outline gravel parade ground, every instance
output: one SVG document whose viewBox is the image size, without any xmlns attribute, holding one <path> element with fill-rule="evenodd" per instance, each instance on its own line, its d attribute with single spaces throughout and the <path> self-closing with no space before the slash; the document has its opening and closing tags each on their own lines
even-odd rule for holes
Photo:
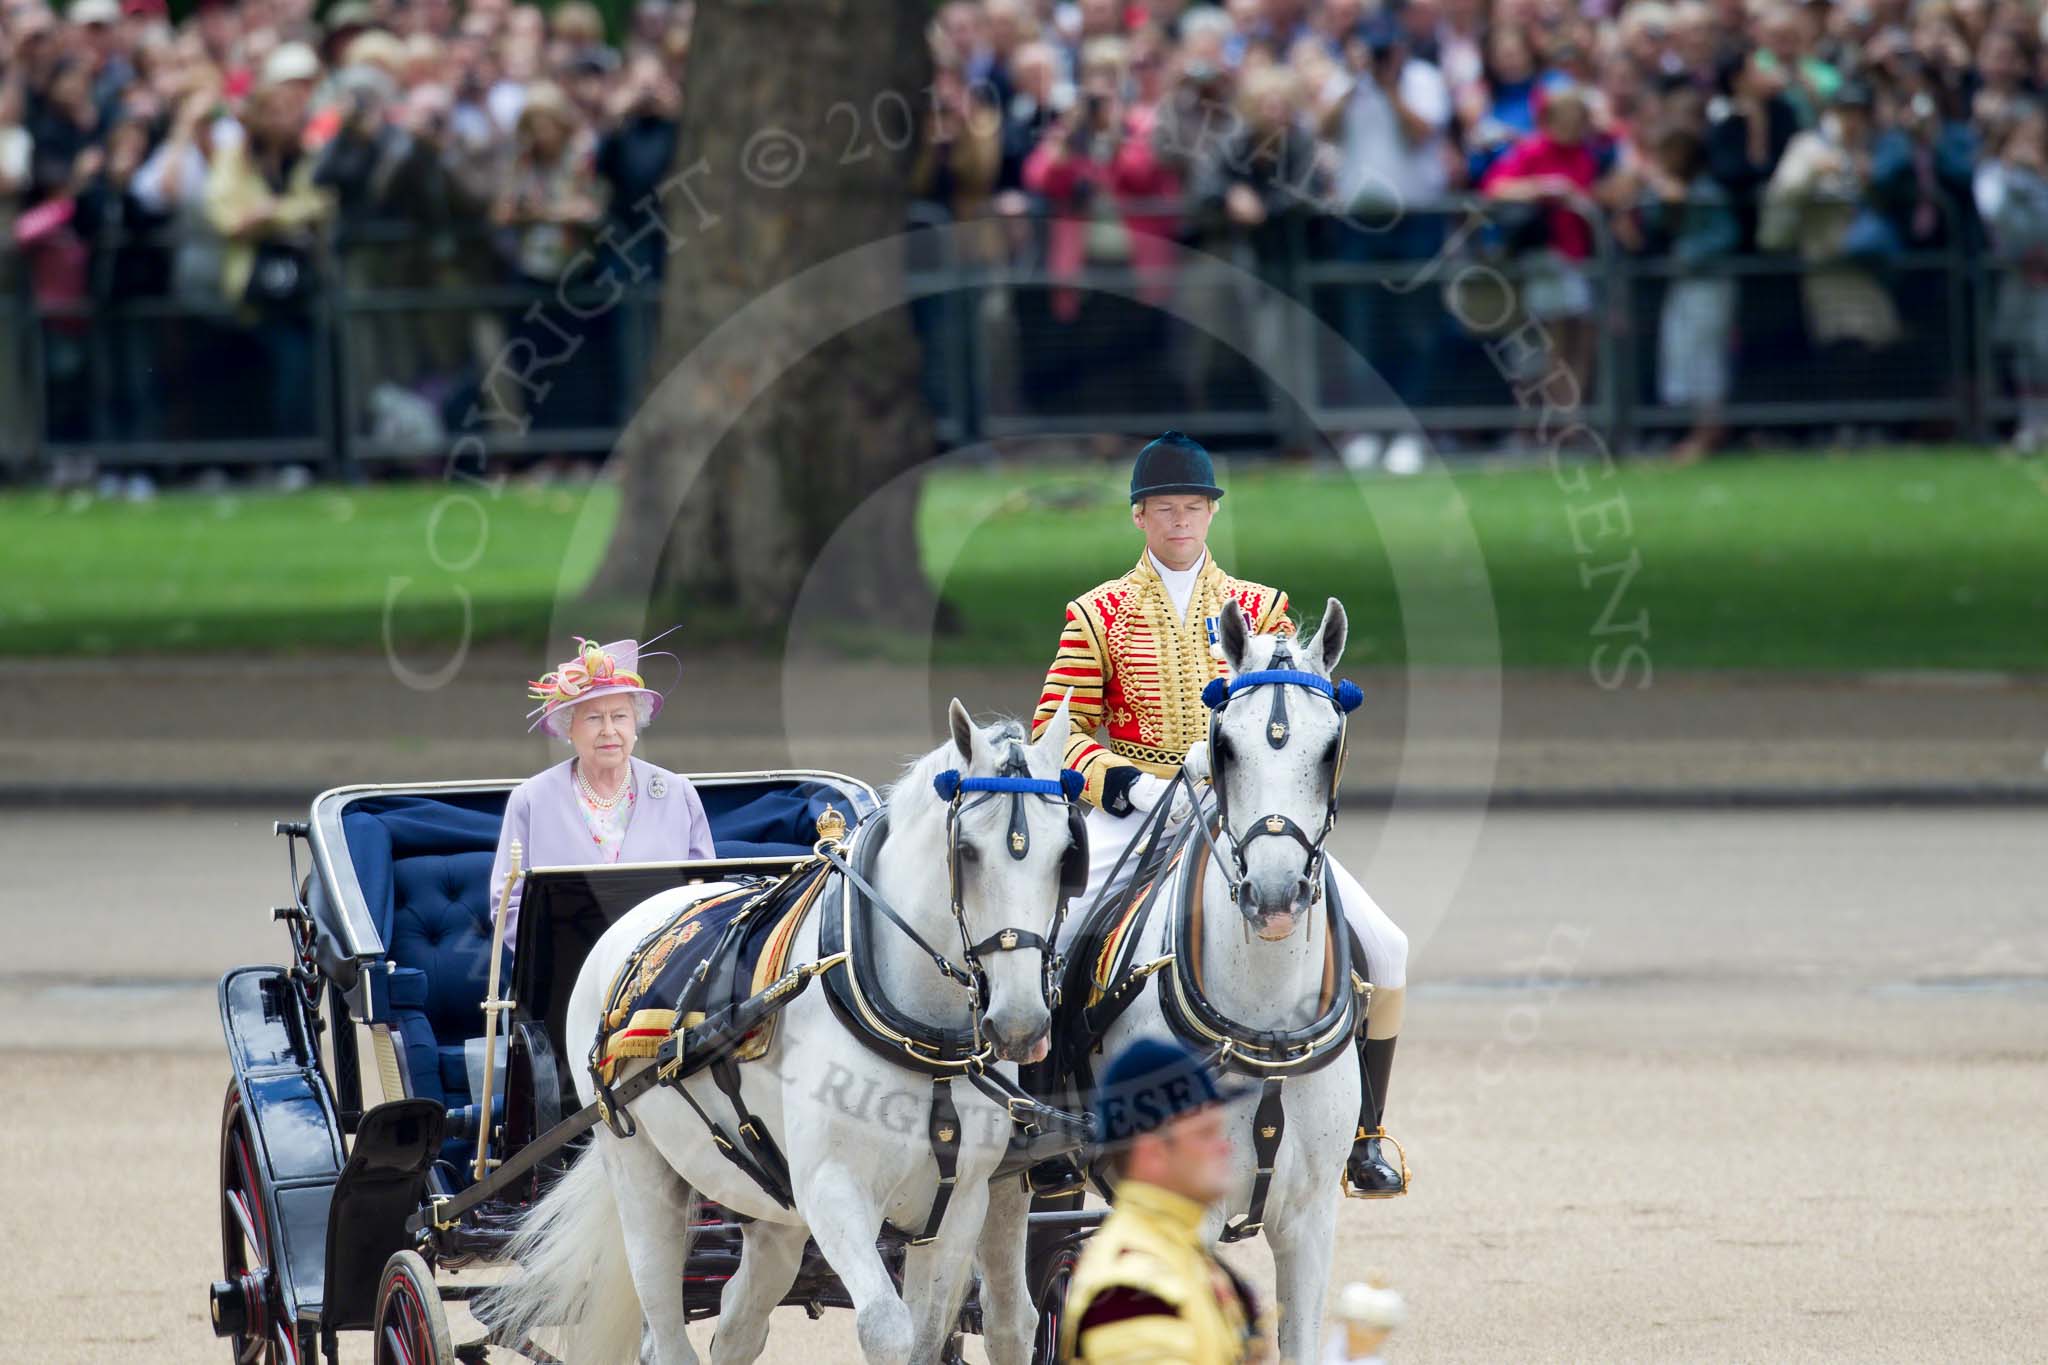
<svg viewBox="0 0 2048 1365">
<path fill-rule="evenodd" d="M 2048 920 L 2039 913 L 2048 860 L 2038 812 L 2020 809 L 1420 813 L 1382 827 L 1362 812 L 1348 817 L 1338 849 L 1414 937 L 1413 987 L 1389 1120 L 1415 1167 L 1410 1198 L 1342 1207 L 1338 1278 L 1380 1273 L 1409 1296 L 1413 1318 L 1389 1352 L 1395 1362 L 1498 1360 L 2021 1359 L 2048 1333 L 2048 1196 L 2038 1177 L 2048 1113 Z M 219 1269 L 215 1164 L 220 1097 L 226 1080 L 212 983 L 229 965 L 277 958 L 284 940 L 265 913 L 285 892 L 285 863 L 267 824 L 289 808 L 9 811 L 0 824 L 0 931 L 9 947 L 0 986 L 0 1169 L 8 1173 L 1 1209 L 0 1355 L 11 1362 L 224 1361 L 205 1321 L 204 1287 Z M 857 1359 L 850 1315 L 780 1314 L 767 1358 L 819 1365 Z M 1270 1263 L 1256 1243 L 1226 1253 L 1264 1283 Z"/>
</svg>

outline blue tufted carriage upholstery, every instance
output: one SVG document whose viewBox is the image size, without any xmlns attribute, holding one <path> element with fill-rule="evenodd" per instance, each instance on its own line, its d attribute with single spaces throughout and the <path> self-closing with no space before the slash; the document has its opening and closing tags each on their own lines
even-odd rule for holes
<svg viewBox="0 0 2048 1365">
<path fill-rule="evenodd" d="M 388 1022 L 396 1032 L 411 1095 L 441 1101 L 451 1112 L 443 1155 L 459 1172 L 468 1166 L 477 1119 L 469 1090 L 464 1042 L 484 1034 L 482 1002 L 487 994 L 491 935 L 489 874 L 502 820 L 505 794 L 454 794 L 433 796 L 381 795 L 353 802 L 341 819 L 348 852 L 390 962 Z M 699 788 L 720 857 L 802 856 L 815 840 L 815 819 L 829 801 L 852 821 L 859 815 L 835 789 L 814 782 L 773 779 Z"/>
<path fill-rule="evenodd" d="M 411 1095 L 440 1101 L 451 1113 L 444 1155 L 460 1168 L 472 1148 L 468 1135 L 476 1130 L 464 1056 L 464 1041 L 483 1034 L 481 1002 L 487 994 L 491 929 L 488 882 L 505 800 L 502 794 L 445 796 L 385 796 L 356 801 L 342 818 L 349 853 L 388 959 L 388 1016 L 379 1021 L 393 1025 Z"/>
</svg>

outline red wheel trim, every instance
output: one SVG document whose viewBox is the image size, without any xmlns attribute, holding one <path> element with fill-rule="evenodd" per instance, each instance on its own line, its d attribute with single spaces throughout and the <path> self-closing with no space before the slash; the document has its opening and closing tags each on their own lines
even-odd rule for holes
<svg viewBox="0 0 2048 1365">
<path fill-rule="evenodd" d="M 242 1348 L 237 1358 L 249 1358 L 249 1346 L 262 1341 L 266 1352 L 281 1346 L 278 1357 L 289 1365 L 299 1365 L 300 1358 L 295 1335 L 282 1323 L 272 1323 L 266 1294 L 256 1292 L 255 1273 L 269 1267 L 267 1214 L 257 1184 L 253 1154 L 238 1087 L 229 1087 L 224 1120 L 228 1150 L 223 1166 L 224 1201 L 232 1200 L 244 1216 L 234 1222 L 233 1236 L 247 1242 L 246 1229 L 253 1229 L 256 1241 L 241 1254 L 234 1254 L 228 1244 L 228 1223 L 234 1216 L 224 1209 L 224 1262 L 233 1261 L 224 1268 L 243 1285 L 247 1321 L 239 1339 Z"/>
<path fill-rule="evenodd" d="M 411 1346 L 427 1339 L 425 1308 L 411 1279 L 400 1271 L 390 1276 L 384 1286 L 387 1314 L 384 1326 L 384 1340 L 396 1355 L 400 1365 L 414 1365 L 416 1358 Z"/>
</svg>

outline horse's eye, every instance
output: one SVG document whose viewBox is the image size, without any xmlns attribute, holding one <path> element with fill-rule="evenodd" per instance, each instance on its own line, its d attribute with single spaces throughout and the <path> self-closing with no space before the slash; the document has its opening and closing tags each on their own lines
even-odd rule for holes
<svg viewBox="0 0 2048 1365">
<path fill-rule="evenodd" d="M 964 863 L 975 863 L 979 861 L 981 856 L 977 846 L 971 843 L 963 842 L 958 845 L 960 859 Z"/>
<path fill-rule="evenodd" d="M 1339 752 L 1339 742 L 1333 737 L 1327 745 L 1322 757 L 1322 764 L 1326 767 L 1335 767 Z"/>
<path fill-rule="evenodd" d="M 1228 761 L 1234 758 L 1234 747 L 1227 736 L 1218 733 L 1212 746 L 1212 770 L 1215 766 L 1213 760 L 1218 759 Z"/>
</svg>

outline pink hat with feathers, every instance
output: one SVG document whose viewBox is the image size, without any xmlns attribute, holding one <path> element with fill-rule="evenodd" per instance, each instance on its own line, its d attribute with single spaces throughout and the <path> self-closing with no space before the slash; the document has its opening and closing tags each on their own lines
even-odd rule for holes
<svg viewBox="0 0 2048 1365">
<path fill-rule="evenodd" d="M 541 704 L 527 714 L 533 720 L 528 731 L 545 726 L 549 734 L 566 738 L 566 712 L 582 701 L 613 695 L 644 692 L 651 700 L 650 720 L 662 710 L 663 694 L 647 686 L 640 669 L 640 644 L 631 639 L 602 644 L 577 636 L 578 655 L 528 684 L 529 698 Z"/>
</svg>

